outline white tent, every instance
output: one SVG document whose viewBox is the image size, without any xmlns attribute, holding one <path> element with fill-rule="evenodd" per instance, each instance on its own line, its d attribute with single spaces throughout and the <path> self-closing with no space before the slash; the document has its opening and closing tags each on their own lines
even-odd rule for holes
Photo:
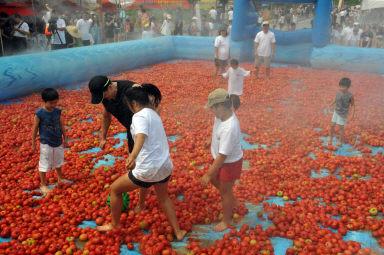
<svg viewBox="0 0 384 255">
<path fill-rule="evenodd" d="M 362 4 L 361 9 L 363 10 L 367 10 L 380 8 L 384 8 L 384 0 L 362 0 Z"/>
</svg>

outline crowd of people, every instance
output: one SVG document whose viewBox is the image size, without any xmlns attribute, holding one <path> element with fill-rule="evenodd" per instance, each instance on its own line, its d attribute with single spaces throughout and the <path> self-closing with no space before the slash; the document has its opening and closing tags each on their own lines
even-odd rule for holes
<svg viewBox="0 0 384 255">
<path fill-rule="evenodd" d="M 337 9 L 337 8 L 333 10 L 331 15 L 332 23 L 332 28 L 331 32 L 330 43 L 340 45 L 357 47 L 376 48 L 384 48 L 384 21 L 383 17 L 376 19 L 371 11 L 362 11 L 359 6 L 353 8 Z"/>
</svg>

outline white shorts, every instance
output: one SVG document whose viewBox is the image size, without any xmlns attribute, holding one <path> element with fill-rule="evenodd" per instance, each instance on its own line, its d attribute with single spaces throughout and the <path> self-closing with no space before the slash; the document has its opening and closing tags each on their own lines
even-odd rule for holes
<svg viewBox="0 0 384 255">
<path fill-rule="evenodd" d="M 337 114 L 336 111 L 335 111 L 332 118 L 332 122 L 337 124 L 338 125 L 344 126 L 346 123 L 347 118 L 344 118 Z"/>
<path fill-rule="evenodd" d="M 62 166 L 64 162 L 64 149 L 63 145 L 61 145 L 57 147 L 52 147 L 47 144 L 40 144 L 40 152 L 39 171 L 42 172 L 49 172 L 50 170 L 58 168 Z"/>
</svg>

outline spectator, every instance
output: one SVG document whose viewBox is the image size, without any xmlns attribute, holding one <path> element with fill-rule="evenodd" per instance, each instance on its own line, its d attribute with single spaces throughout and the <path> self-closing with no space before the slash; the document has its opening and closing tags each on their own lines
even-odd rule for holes
<svg viewBox="0 0 384 255">
<path fill-rule="evenodd" d="M 260 13 L 258 17 L 257 24 L 257 26 L 261 26 L 262 23 L 264 19 L 261 13 Z"/>
<path fill-rule="evenodd" d="M 29 27 L 27 23 L 20 18 L 22 17 L 18 14 L 16 12 L 13 16 L 14 24 L 12 35 L 13 52 L 15 53 L 19 53 L 25 51 L 27 48 L 27 38 L 30 34 L 29 31 Z"/>
<path fill-rule="evenodd" d="M 192 19 L 191 23 L 188 29 L 188 34 L 191 36 L 196 36 L 197 34 L 197 25 L 196 23 L 197 17 L 194 16 Z"/>
<path fill-rule="evenodd" d="M 215 26 L 214 21 L 211 17 L 209 23 L 208 21 L 209 29 L 209 36 L 213 36 L 215 35 L 214 28 L 215 30 Z"/>
<path fill-rule="evenodd" d="M 93 44 L 100 44 L 101 42 L 100 24 L 99 19 L 97 15 L 93 15 L 92 20 L 92 22 L 90 26 L 90 30 L 89 32 L 91 35 L 93 39 Z"/>
<path fill-rule="evenodd" d="M 114 42 L 120 42 L 120 36 L 122 27 L 121 20 L 119 17 L 115 17 L 113 25 L 114 29 Z M 149 25 L 146 25 L 143 28 L 144 31 L 144 28 L 148 31 L 149 29 Z"/>
<path fill-rule="evenodd" d="M 348 19 L 347 27 L 345 27 L 342 31 L 341 36 L 344 42 L 344 45 L 348 45 L 348 43 L 350 40 L 353 34 L 353 21 L 349 20 Z"/>
<path fill-rule="evenodd" d="M 12 47 L 12 35 L 11 35 L 13 30 L 12 21 L 8 14 L 4 12 L 0 12 L 0 20 L 1 44 L 2 47 L 1 56 L 8 55 L 12 54 L 11 53 Z"/>
<path fill-rule="evenodd" d="M 216 22 L 217 16 L 217 12 L 214 7 L 211 7 L 210 12 L 209 10 L 209 14 L 211 18 L 213 21 L 214 22 Z"/>
<path fill-rule="evenodd" d="M 229 24 L 227 30 L 228 35 L 231 35 L 232 25 L 232 21 L 229 21 Z"/>
<path fill-rule="evenodd" d="M 71 24 L 66 27 L 66 31 L 67 31 L 66 35 L 67 47 L 70 48 L 75 47 L 79 47 L 83 46 L 81 33 L 79 29 L 74 25 Z"/>
<path fill-rule="evenodd" d="M 149 19 L 149 18 L 148 14 L 147 14 L 145 9 L 142 9 L 141 22 L 141 27 L 143 30 L 147 28 L 149 28 L 145 31 L 149 31 L 150 24 Z"/>
<path fill-rule="evenodd" d="M 105 15 L 105 35 L 106 43 L 110 43 L 114 41 L 114 25 L 115 21 L 113 15 L 111 15 L 108 11 Z"/>
<path fill-rule="evenodd" d="M 292 23 L 297 24 L 298 19 L 296 14 L 294 13 L 292 16 Z"/>
<path fill-rule="evenodd" d="M 331 33 L 331 38 L 330 43 L 332 44 L 341 45 L 342 42 L 341 31 L 342 33 L 341 26 L 340 24 L 336 24 L 333 29 Z"/>
<path fill-rule="evenodd" d="M 285 22 L 285 16 L 282 14 L 280 17 L 279 21 L 280 29 L 281 31 L 283 29 Z"/>
<path fill-rule="evenodd" d="M 167 36 L 167 35 L 171 35 L 172 27 L 171 19 L 171 15 L 169 13 L 166 17 L 166 18 L 163 23 L 161 29 L 161 34 Z"/>
<path fill-rule="evenodd" d="M 372 31 L 371 30 L 369 25 L 366 25 L 364 29 L 364 32 L 361 34 L 360 47 L 364 47 L 368 48 L 372 47 L 373 35 Z"/>
<path fill-rule="evenodd" d="M 289 29 L 289 31 L 293 31 L 296 30 L 296 23 L 291 23 L 291 25 Z"/>
<path fill-rule="evenodd" d="M 174 31 L 174 35 L 183 35 L 183 17 L 182 12 L 180 7 L 178 7 L 176 13 L 176 18 Z"/>
<path fill-rule="evenodd" d="M 228 12 L 228 19 L 229 23 L 231 23 L 233 19 L 233 9 L 232 6 Z"/>
<path fill-rule="evenodd" d="M 358 28 L 354 28 L 353 31 L 352 35 L 348 41 L 347 44 L 348 46 L 359 47 L 360 39 L 359 29 Z"/>
<path fill-rule="evenodd" d="M 80 19 L 77 21 L 76 26 L 79 30 L 81 32 L 82 38 L 82 42 L 84 46 L 89 46 L 90 44 L 90 37 L 89 32 L 90 28 L 90 24 L 89 20 L 88 15 L 87 13 L 83 13 L 81 19 Z"/>
<path fill-rule="evenodd" d="M 156 21 L 155 17 L 151 17 L 150 20 L 150 25 L 152 36 L 159 36 L 160 34 L 160 32 L 156 23 Z"/>
<path fill-rule="evenodd" d="M 205 15 L 202 16 L 201 25 L 201 30 L 200 35 L 203 36 L 209 36 L 210 28 L 209 23 L 207 19 L 207 16 Z"/>
<path fill-rule="evenodd" d="M 380 26 L 382 27 L 379 27 L 376 33 L 376 39 L 375 37 L 374 47 L 377 48 L 384 48 L 384 26 Z"/>
<path fill-rule="evenodd" d="M 51 49 L 54 50 L 63 49 L 67 47 L 66 42 L 65 34 L 66 26 L 64 19 L 62 19 L 60 13 L 54 10 L 52 10 L 51 14 L 52 16 L 49 22 L 49 27 L 48 29 L 51 34 L 52 32 L 52 36 Z"/>
</svg>

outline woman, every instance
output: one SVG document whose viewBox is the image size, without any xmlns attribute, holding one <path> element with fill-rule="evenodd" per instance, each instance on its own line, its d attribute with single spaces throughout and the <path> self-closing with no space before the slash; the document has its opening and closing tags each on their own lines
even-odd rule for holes
<svg viewBox="0 0 384 255">
<path fill-rule="evenodd" d="M 101 42 L 100 28 L 100 24 L 99 19 L 97 15 L 93 15 L 92 18 L 92 22 L 90 28 L 90 34 L 91 34 L 93 38 L 94 44 L 100 44 Z"/>
<path fill-rule="evenodd" d="M 224 73 L 225 69 L 228 64 L 229 59 L 231 58 L 230 51 L 230 43 L 229 39 L 227 35 L 227 28 L 223 25 L 220 29 L 219 33 L 221 33 L 216 38 L 214 43 L 215 51 L 215 67 L 214 80 L 216 83 L 216 78 L 218 74 L 220 74 Z M 224 81 L 221 77 L 221 82 L 222 84 Z"/>
<path fill-rule="evenodd" d="M 108 13 L 107 12 L 105 19 L 105 35 L 106 43 L 110 43 L 114 41 L 114 25 L 115 21 L 112 15 Z"/>
<path fill-rule="evenodd" d="M 161 29 L 161 34 L 165 36 L 170 35 L 171 35 L 172 27 L 171 19 L 171 15 L 169 14 L 167 14 L 166 18 L 163 23 Z"/>
</svg>

